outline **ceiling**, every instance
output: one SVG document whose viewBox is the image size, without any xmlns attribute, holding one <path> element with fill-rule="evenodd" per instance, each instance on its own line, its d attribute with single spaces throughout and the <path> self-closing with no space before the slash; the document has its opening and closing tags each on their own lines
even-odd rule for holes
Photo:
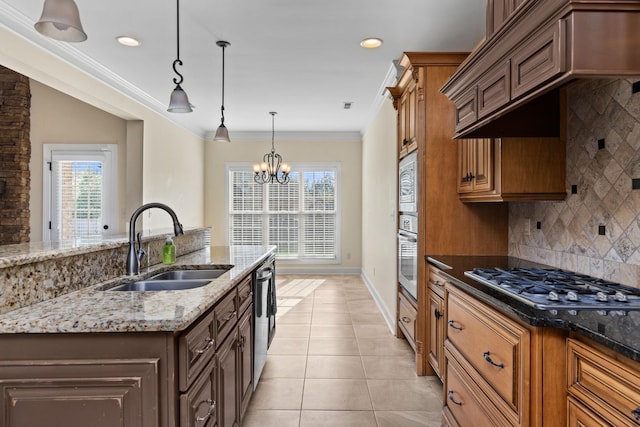
<svg viewBox="0 0 640 427">
<path fill-rule="evenodd" d="M 396 76 L 391 61 L 400 57 L 403 51 L 471 51 L 485 34 L 485 0 L 203 0 L 180 0 L 180 58 L 184 64 L 179 70 L 184 76 L 183 88 L 196 108 L 192 114 L 174 114 L 166 112 L 170 94 L 174 86 L 172 64 L 176 56 L 176 0 L 76 0 L 88 40 L 81 43 L 62 43 L 43 37 L 32 28 L 42 12 L 43 0 L 0 0 L 0 24 L 134 98 L 195 133 L 207 137 L 220 123 L 222 51 L 215 41 L 225 40 L 231 43 L 225 52 L 225 121 L 232 139 L 241 132 L 271 130 L 270 110 L 278 112 L 275 121 L 277 131 L 306 132 L 365 132 L 384 97 L 384 87 Z M 133 35 L 143 43 L 137 48 L 122 47 L 114 39 L 119 35 Z M 358 42 L 371 35 L 383 39 L 383 45 L 377 49 L 363 49 Z M 344 102 L 352 102 L 352 107 L 346 111 L 343 107 Z"/>
</svg>

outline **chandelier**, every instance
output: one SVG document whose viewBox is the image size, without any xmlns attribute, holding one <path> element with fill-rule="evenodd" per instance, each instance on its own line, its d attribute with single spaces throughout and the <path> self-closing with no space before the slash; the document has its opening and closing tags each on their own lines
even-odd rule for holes
<svg viewBox="0 0 640 427">
<path fill-rule="evenodd" d="M 282 156 L 275 152 L 274 143 L 274 119 L 277 112 L 270 112 L 272 119 L 272 147 L 270 152 L 264 155 L 262 163 L 256 164 L 252 167 L 255 173 L 254 178 L 255 182 L 262 184 L 271 183 L 287 184 L 289 181 L 290 166 L 282 162 Z"/>
</svg>

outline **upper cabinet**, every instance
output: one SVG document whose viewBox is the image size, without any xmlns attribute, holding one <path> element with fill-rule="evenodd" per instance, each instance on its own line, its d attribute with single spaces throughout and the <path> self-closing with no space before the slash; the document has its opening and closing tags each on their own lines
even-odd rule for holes
<svg viewBox="0 0 640 427">
<path fill-rule="evenodd" d="M 559 135 L 559 97 L 557 89 L 571 80 L 579 77 L 638 76 L 640 71 L 640 1 L 610 0 L 606 2 L 594 0 L 487 0 L 487 38 L 465 61 L 440 90 L 455 103 L 455 137 L 550 137 Z"/>
<path fill-rule="evenodd" d="M 558 138 L 488 138 L 486 139 L 463 139 L 458 141 L 458 191 L 460 199 L 465 202 L 490 202 L 552 200 L 562 200 L 566 199 L 565 184 L 565 144 Z"/>
</svg>

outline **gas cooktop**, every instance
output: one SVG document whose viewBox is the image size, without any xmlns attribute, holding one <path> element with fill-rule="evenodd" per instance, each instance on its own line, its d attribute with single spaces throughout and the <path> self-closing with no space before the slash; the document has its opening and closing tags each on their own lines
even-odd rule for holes
<svg viewBox="0 0 640 427">
<path fill-rule="evenodd" d="M 589 309 L 626 311 L 640 309 L 640 289 L 631 287 L 581 274 L 559 269 L 531 268 L 476 268 L 471 271 L 465 271 L 465 275 L 477 281 L 511 296 L 529 305 L 539 309 L 552 310 L 566 309 L 579 310 Z"/>
</svg>

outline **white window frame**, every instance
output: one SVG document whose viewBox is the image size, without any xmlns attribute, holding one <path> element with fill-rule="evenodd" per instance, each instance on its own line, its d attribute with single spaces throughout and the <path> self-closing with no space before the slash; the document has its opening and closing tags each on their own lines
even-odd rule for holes
<svg viewBox="0 0 640 427">
<path fill-rule="evenodd" d="M 336 162 L 329 162 L 325 163 L 290 163 L 291 171 L 335 171 L 336 175 L 335 226 L 336 237 L 335 246 L 335 259 L 307 258 L 277 258 L 281 264 L 341 264 L 341 219 L 342 215 L 341 208 L 341 199 L 342 183 L 341 164 Z M 225 244 L 230 245 L 230 217 L 229 213 L 230 193 L 230 180 L 229 182 L 230 171 L 235 170 L 253 171 L 253 165 L 248 163 L 225 163 Z M 302 231 L 299 235 L 299 247 L 302 248 Z M 299 185 L 303 186 L 303 180 L 300 180 Z M 282 185 L 275 183 L 273 184 L 262 184 L 265 185 Z M 303 215 L 301 210 L 299 215 Z M 300 201 L 302 204 L 302 197 Z"/>
<path fill-rule="evenodd" d="M 117 144 L 43 144 L 43 196 L 42 235 L 43 241 L 51 241 L 51 231 L 48 226 L 52 216 L 51 206 L 52 180 L 51 165 L 53 153 L 61 153 L 68 159 L 86 160 L 91 159 L 99 159 L 104 161 L 103 166 L 103 217 L 104 223 L 110 225 L 109 229 L 101 234 L 112 234 L 117 232 L 117 223 L 118 201 L 117 195 L 118 175 L 117 159 L 118 159 Z"/>
</svg>

